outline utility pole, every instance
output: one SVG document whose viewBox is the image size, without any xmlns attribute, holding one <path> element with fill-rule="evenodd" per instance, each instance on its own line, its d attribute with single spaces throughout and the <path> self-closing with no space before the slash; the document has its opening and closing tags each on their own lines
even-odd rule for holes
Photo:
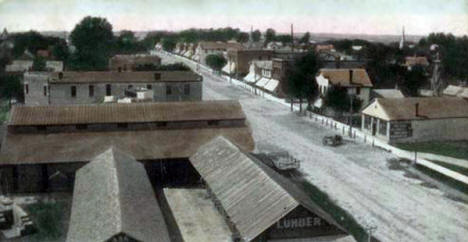
<svg viewBox="0 0 468 242">
<path fill-rule="evenodd" d="M 293 24 L 291 24 L 291 51 L 294 52 L 294 41 L 293 28 Z"/>
</svg>

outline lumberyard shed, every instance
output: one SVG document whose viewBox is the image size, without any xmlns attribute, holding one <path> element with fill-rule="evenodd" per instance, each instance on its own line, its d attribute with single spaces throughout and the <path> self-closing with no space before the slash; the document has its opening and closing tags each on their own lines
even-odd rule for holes
<svg viewBox="0 0 468 242">
<path fill-rule="evenodd" d="M 362 111 L 362 130 L 370 135 L 375 136 L 389 142 L 408 142 L 421 141 L 444 140 L 468 140 L 468 100 L 455 97 L 427 97 L 425 98 L 378 98 Z"/>
<path fill-rule="evenodd" d="M 187 174 L 170 174 L 171 170 L 175 172 L 192 171 L 188 158 L 203 144 L 220 135 L 227 137 L 240 146 L 249 151 L 253 150 L 254 144 L 244 112 L 237 101 L 204 101 L 198 102 L 140 103 L 126 104 L 47 106 L 14 106 L 7 124 L 7 131 L 0 152 L 0 171 L 3 175 L 4 183 L 9 184 L 9 191 L 34 192 L 39 191 L 70 190 L 73 183 L 74 174 L 77 169 L 112 146 L 133 156 L 136 160 L 144 162 L 152 180 L 162 178 L 161 170 L 168 172 L 166 177 L 177 176 L 187 177 Z M 173 169 L 161 166 L 173 166 Z"/>
<path fill-rule="evenodd" d="M 220 211 L 224 215 L 227 222 L 234 234 L 234 240 L 239 239 L 243 241 L 267 241 L 277 239 L 305 238 L 309 239 L 326 236 L 334 239 L 346 237 L 343 229 L 326 213 L 311 200 L 309 196 L 293 183 L 250 155 L 244 152 L 238 147 L 223 137 L 218 137 L 200 147 L 200 149 L 189 159 L 207 185 L 207 189 L 212 195 L 214 201 Z"/>
<path fill-rule="evenodd" d="M 143 164 L 139 163 L 131 156 L 111 147 L 92 161 L 77 171 L 70 223 L 66 242 L 99 241 L 117 241 L 165 242 L 170 241 L 169 233 L 162 213 L 147 175 Z"/>
</svg>

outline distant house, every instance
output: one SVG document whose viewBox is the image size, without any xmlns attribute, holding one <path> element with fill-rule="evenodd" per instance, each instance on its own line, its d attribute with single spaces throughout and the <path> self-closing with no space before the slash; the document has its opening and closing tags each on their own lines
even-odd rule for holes
<svg viewBox="0 0 468 242">
<path fill-rule="evenodd" d="M 213 200 L 225 218 L 227 223 L 235 233 L 231 241 L 290 241 L 290 239 L 301 241 L 352 241 L 354 240 L 346 235 L 345 229 L 340 226 L 330 215 L 320 208 L 302 188 L 290 180 L 284 177 L 223 137 L 217 137 L 199 148 L 197 152 L 190 157 L 190 162 L 200 175 L 212 195 Z"/>
<path fill-rule="evenodd" d="M 429 63 L 426 57 L 422 56 L 407 56 L 405 59 L 404 67 L 405 65 L 409 71 L 411 68 L 417 65 L 425 67 L 428 67 L 429 65 Z"/>
<path fill-rule="evenodd" d="M 33 62 L 33 60 L 13 60 L 11 64 L 6 65 L 5 70 L 7 72 L 17 73 L 26 72 L 32 70 Z"/>
<path fill-rule="evenodd" d="M 362 116 L 362 130 L 368 134 L 382 139 L 389 142 L 405 142 L 443 140 L 468 140 L 468 100 L 454 97 L 426 97 L 424 98 L 377 98 L 361 112 Z"/>
<path fill-rule="evenodd" d="M 111 242 L 124 241 L 159 242 L 165 242 L 170 241 L 170 235 L 162 212 L 143 164 L 139 163 L 131 156 L 112 147 L 96 157 L 76 172 L 70 221 L 66 242 L 101 241 L 107 241 Z"/>
<path fill-rule="evenodd" d="M 87 104 L 103 102 L 106 96 L 112 96 L 116 98 L 123 98 L 127 96 L 128 91 L 132 92 L 136 89 L 142 89 L 151 90 L 153 94 L 151 100 L 158 102 L 161 101 L 200 101 L 202 98 L 202 77 L 191 71 L 169 71 L 147 72 L 118 72 L 114 71 L 108 72 L 104 71 L 102 72 L 55 72 L 51 73 L 37 72 L 29 72 L 24 74 L 24 96 L 26 105 L 46 105 L 69 104 Z"/>
<path fill-rule="evenodd" d="M 342 68 L 344 69 L 321 69 L 317 77 L 316 78 L 316 82 L 318 86 L 321 96 L 325 96 L 330 88 L 335 86 L 339 87 L 343 87 L 347 89 L 349 93 L 354 93 L 354 95 L 362 101 L 362 106 L 369 104 L 370 94 L 371 88 L 373 87 L 372 83 L 365 69 L 358 68 L 352 69 Z"/>
<path fill-rule="evenodd" d="M 468 87 L 464 86 L 449 85 L 443 90 L 442 95 L 444 96 L 453 97 L 457 97 L 468 98 Z"/>
<path fill-rule="evenodd" d="M 235 74 L 238 76 L 245 76 L 249 71 L 249 65 L 252 61 L 257 60 L 271 60 L 273 56 L 273 50 L 249 49 L 230 49 L 227 53 L 228 59 L 228 63 L 224 69 L 222 70 L 228 74 Z"/>
<path fill-rule="evenodd" d="M 222 101 L 146 103 L 91 105 L 23 106 L 15 105 L 11 110 L 0 152 L 1 191 L 11 192 L 72 191 L 75 171 L 112 146 L 130 155 L 140 162 L 144 163 L 151 181 L 166 182 L 185 184 L 198 181 L 199 177 L 188 162 L 188 157 L 195 153 L 201 145 L 220 135 L 224 136 L 247 151 L 252 151 L 255 145 L 245 115 L 239 102 L 226 100 Z M 60 174 L 53 179 L 49 179 L 55 174 Z"/>
<path fill-rule="evenodd" d="M 63 62 L 61 61 L 47 60 L 46 63 L 46 70 L 48 71 L 55 72 L 59 72 L 63 71 L 64 65 L 63 67 Z"/>
<path fill-rule="evenodd" d="M 272 94 L 279 97 L 283 97 L 286 95 L 282 89 L 282 83 L 286 81 L 286 74 L 287 70 L 290 66 L 291 62 L 287 60 L 279 59 L 276 58 L 271 60 L 256 61 L 252 61 L 249 69 L 249 73 L 244 77 L 244 81 L 250 84 L 254 87 Z"/>
<path fill-rule="evenodd" d="M 226 58 L 228 49 L 233 49 L 237 50 L 244 49 L 244 48 L 241 43 L 233 42 L 220 42 L 222 41 L 215 42 L 201 41 L 198 45 L 196 51 L 194 60 L 202 64 L 206 64 L 205 60 L 208 55 L 212 55 L 213 54 L 217 55 L 221 55 Z"/>
<path fill-rule="evenodd" d="M 315 51 L 318 52 L 331 52 L 335 51 L 334 46 L 335 45 L 329 44 L 317 44 L 315 48 Z"/>
<path fill-rule="evenodd" d="M 153 65 L 157 66 L 161 64 L 161 59 L 160 57 L 156 55 L 137 54 L 135 55 L 116 55 L 109 59 L 109 69 L 112 71 L 135 71 L 135 69 L 139 66 L 149 65 Z"/>
</svg>

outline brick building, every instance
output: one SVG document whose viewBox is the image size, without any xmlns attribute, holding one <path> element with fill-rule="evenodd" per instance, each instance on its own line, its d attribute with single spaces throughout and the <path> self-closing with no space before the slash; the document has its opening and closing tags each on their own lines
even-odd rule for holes
<svg viewBox="0 0 468 242">
<path fill-rule="evenodd" d="M 229 74 L 233 74 L 237 76 L 246 76 L 249 72 L 250 63 L 255 60 L 271 60 L 273 57 L 273 50 L 249 49 L 230 49 L 227 53 L 228 58 L 228 62 L 223 71 Z"/>
<path fill-rule="evenodd" d="M 118 98 L 125 97 L 125 92 L 137 88 L 153 90 L 153 101 L 198 101 L 202 99 L 202 77 L 190 71 L 159 71 L 157 72 L 56 72 L 52 73 L 34 72 L 29 72 L 24 74 L 24 87 L 25 105 L 32 105 L 83 104 L 99 103 L 103 102 L 105 96 L 113 96 Z"/>
</svg>

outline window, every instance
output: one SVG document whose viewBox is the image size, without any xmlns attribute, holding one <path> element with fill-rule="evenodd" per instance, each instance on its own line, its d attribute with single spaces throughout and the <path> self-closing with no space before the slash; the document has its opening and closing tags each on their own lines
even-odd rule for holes
<svg viewBox="0 0 468 242">
<path fill-rule="evenodd" d="M 152 85 L 150 84 L 149 84 L 146 86 L 148 90 L 151 90 L 152 89 Z"/>
<path fill-rule="evenodd" d="M 71 86 L 71 97 L 76 97 L 76 86 Z"/>
<path fill-rule="evenodd" d="M 46 96 L 47 96 L 47 87 L 45 84 L 43 87 L 43 95 Z"/>
<path fill-rule="evenodd" d="M 360 87 L 356 87 L 356 95 L 360 95 L 361 88 Z"/>
<path fill-rule="evenodd" d="M 388 134 L 387 133 L 387 122 L 383 120 L 378 120 L 380 121 L 379 128 L 379 134 L 384 135 Z"/>
<path fill-rule="evenodd" d="M 93 85 L 89 85 L 89 97 L 93 97 L 94 95 L 94 86 Z"/>
<path fill-rule="evenodd" d="M 111 96 L 112 95 L 111 90 L 111 85 L 110 84 L 106 84 L 106 96 Z"/>
<path fill-rule="evenodd" d="M 119 123 L 118 122 L 117 127 L 121 129 L 125 129 L 128 128 L 128 123 Z"/>
<path fill-rule="evenodd" d="M 209 126 L 215 126 L 219 125 L 219 121 L 217 120 L 211 120 L 207 122 Z"/>
<path fill-rule="evenodd" d="M 184 84 L 184 95 L 190 95 L 190 84 Z"/>
<path fill-rule="evenodd" d="M 169 86 L 166 86 L 166 95 L 171 95 L 172 94 L 172 90 L 171 86 L 167 85 Z"/>
<path fill-rule="evenodd" d="M 83 130 L 87 129 L 87 124 L 77 124 L 76 127 L 77 130 Z"/>
<path fill-rule="evenodd" d="M 364 117 L 364 127 L 369 130 L 371 129 L 371 117 L 366 115 Z"/>
<path fill-rule="evenodd" d="M 134 85 L 128 85 L 127 89 L 131 89 L 133 86 Z"/>
<path fill-rule="evenodd" d="M 25 84 L 25 93 L 28 94 L 29 92 L 29 85 L 27 84 Z"/>
</svg>

